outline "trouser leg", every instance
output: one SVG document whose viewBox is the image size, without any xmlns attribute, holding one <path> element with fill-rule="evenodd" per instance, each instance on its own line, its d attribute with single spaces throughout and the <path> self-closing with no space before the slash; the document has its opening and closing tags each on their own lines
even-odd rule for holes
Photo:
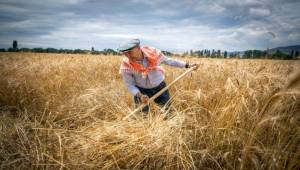
<svg viewBox="0 0 300 170">
<path fill-rule="evenodd" d="M 166 110 L 168 110 L 170 108 L 170 104 L 169 99 L 170 101 L 170 95 L 168 90 L 167 90 L 164 92 L 153 101 L 164 108 Z M 157 86 L 157 87 L 150 89 L 146 89 L 139 87 L 137 87 L 140 91 L 142 94 L 146 95 L 150 98 L 160 91 L 162 89 L 165 87 L 166 87 L 166 83 L 164 81 Z M 134 101 L 137 107 L 141 104 L 141 99 L 136 96 L 134 96 Z M 143 112 L 149 112 L 149 104 L 142 109 Z"/>
<path fill-rule="evenodd" d="M 168 90 L 167 90 L 154 100 L 156 103 L 165 108 L 165 110 L 168 110 L 170 106 L 170 101 L 169 103 L 170 95 Z"/>
<path fill-rule="evenodd" d="M 164 92 L 154 100 L 155 102 L 161 106 L 162 106 L 166 109 L 164 110 L 168 110 L 170 106 L 170 101 L 169 103 L 170 97 L 170 95 L 168 90 L 167 90 Z M 162 82 L 157 89 L 155 93 L 159 92 L 159 91 L 165 87 L 166 87 L 166 83 L 164 82 Z"/>
</svg>

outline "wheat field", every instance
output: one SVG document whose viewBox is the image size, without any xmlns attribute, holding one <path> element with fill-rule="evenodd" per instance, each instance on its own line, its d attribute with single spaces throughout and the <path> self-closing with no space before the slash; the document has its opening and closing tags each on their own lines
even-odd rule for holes
<svg viewBox="0 0 300 170">
<path fill-rule="evenodd" d="M 208 59 L 187 57 L 178 59 L 200 63 L 199 69 L 189 74 L 169 89 L 172 99 L 172 118 L 163 120 L 164 111 L 152 103 L 150 115 L 144 116 L 139 114 L 126 120 L 122 119 L 134 110 L 133 99 L 123 83 L 122 79 L 118 72 L 122 56 L 77 55 L 73 54 L 4 53 L 0 54 L 0 169 L 273 169 L 300 169 L 300 61 L 268 60 Z M 166 72 L 166 81 L 168 84 L 186 70 L 165 66 Z"/>
</svg>

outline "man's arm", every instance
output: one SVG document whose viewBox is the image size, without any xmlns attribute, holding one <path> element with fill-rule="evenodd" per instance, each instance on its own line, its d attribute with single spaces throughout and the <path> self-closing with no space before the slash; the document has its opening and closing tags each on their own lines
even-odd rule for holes
<svg viewBox="0 0 300 170">
<path fill-rule="evenodd" d="M 186 67 L 185 68 L 189 67 L 186 65 L 189 63 L 182 61 L 170 58 L 165 56 L 161 63 L 164 64 L 176 67 L 182 68 Z"/>
<path fill-rule="evenodd" d="M 199 66 L 200 65 L 195 63 L 193 64 L 188 63 L 190 62 L 186 62 L 179 60 L 173 59 L 165 56 L 161 51 L 157 50 L 157 52 L 159 56 L 159 64 L 164 64 L 176 67 L 183 68 L 188 68 L 196 66 L 195 69 L 196 70 Z"/>
<path fill-rule="evenodd" d="M 160 64 L 164 64 L 176 67 L 184 68 L 184 67 L 188 68 L 186 67 L 187 63 L 186 62 L 170 58 L 165 56 L 160 50 L 156 49 L 155 49 L 159 59 L 158 64 L 158 65 Z"/>
<path fill-rule="evenodd" d="M 135 82 L 132 74 L 127 72 L 122 72 L 121 75 L 122 73 L 122 77 L 125 84 L 130 93 L 135 96 L 136 95 L 141 92 L 139 90 L 135 85 Z"/>
<path fill-rule="evenodd" d="M 149 98 L 147 95 L 142 94 L 136 86 L 135 87 L 134 79 L 131 73 L 123 72 L 124 73 L 120 73 L 122 74 L 123 80 L 129 91 L 133 96 L 136 96 L 141 99 L 141 102 L 145 104 L 148 102 Z"/>
</svg>

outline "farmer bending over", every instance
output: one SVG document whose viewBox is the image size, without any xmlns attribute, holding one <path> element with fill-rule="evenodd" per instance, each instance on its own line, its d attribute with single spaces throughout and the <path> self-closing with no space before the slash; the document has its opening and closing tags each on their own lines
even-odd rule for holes
<svg viewBox="0 0 300 170">
<path fill-rule="evenodd" d="M 176 67 L 185 68 L 189 68 L 195 66 L 195 70 L 198 68 L 198 64 L 190 64 L 187 62 L 176 60 L 167 57 L 159 50 L 149 46 L 140 46 L 140 42 L 139 39 L 132 39 L 128 41 L 121 44 L 119 50 L 122 54 L 126 56 L 123 60 L 120 67 L 120 72 L 127 87 L 129 91 L 134 97 L 134 101 L 137 106 L 142 103 L 146 104 L 150 98 L 166 86 L 164 73 L 164 69 L 159 64 L 164 64 Z M 168 90 L 165 91 L 153 101 L 161 106 L 165 106 L 167 111 L 170 105 L 169 103 L 170 95 Z M 149 106 L 145 106 L 142 110 L 144 112 L 149 112 Z"/>
</svg>

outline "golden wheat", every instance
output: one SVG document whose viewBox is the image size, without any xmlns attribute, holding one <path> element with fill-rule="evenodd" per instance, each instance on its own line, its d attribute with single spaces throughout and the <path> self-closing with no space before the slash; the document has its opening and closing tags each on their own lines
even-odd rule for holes
<svg viewBox="0 0 300 170">
<path fill-rule="evenodd" d="M 185 57 L 179 59 L 202 63 L 200 68 L 190 74 L 171 88 L 173 118 L 164 121 L 161 109 L 155 105 L 151 104 L 151 113 L 145 117 L 138 115 L 137 119 L 123 120 L 134 108 L 132 98 L 126 89 L 118 72 L 121 56 L 70 55 L 60 54 L 4 53 L 0 53 L 0 114 L 0 169 L 161 169 L 300 169 L 300 102 L 299 75 L 300 61 L 201 59 Z M 185 70 L 166 66 L 166 79 L 169 83 Z"/>
</svg>

